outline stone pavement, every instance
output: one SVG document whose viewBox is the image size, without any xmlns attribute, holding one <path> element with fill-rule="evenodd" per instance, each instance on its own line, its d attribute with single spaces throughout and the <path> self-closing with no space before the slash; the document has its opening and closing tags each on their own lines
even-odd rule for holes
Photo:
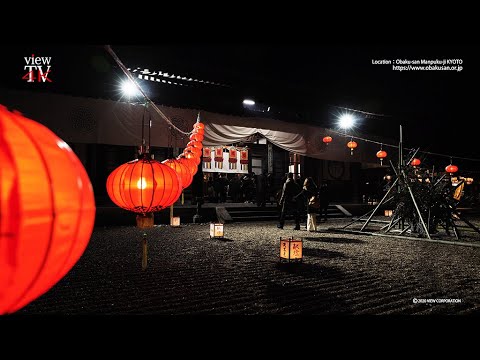
<svg viewBox="0 0 480 360">
<path fill-rule="evenodd" d="M 188 224 L 177 228 L 161 225 L 147 231 L 148 246 L 148 267 L 143 272 L 141 266 L 141 247 L 143 231 L 134 227 L 99 227 L 95 229 L 86 251 L 71 271 L 48 292 L 21 310 L 16 314 L 193 314 L 307 314 L 480 314 L 480 248 L 364 235 L 340 234 L 327 231 L 327 227 L 344 225 L 348 220 L 330 220 L 320 224 L 320 232 L 294 231 L 292 222 L 287 222 L 284 230 L 277 229 L 275 222 L 226 224 L 226 239 L 209 239 L 209 224 Z M 304 259 L 302 264 L 279 264 L 279 236 L 302 236 L 304 240 Z M 461 299 L 456 303 L 418 303 L 421 299 Z"/>
</svg>

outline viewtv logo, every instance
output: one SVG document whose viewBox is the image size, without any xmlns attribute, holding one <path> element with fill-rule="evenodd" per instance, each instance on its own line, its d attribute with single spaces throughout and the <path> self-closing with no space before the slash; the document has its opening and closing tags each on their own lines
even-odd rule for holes
<svg viewBox="0 0 480 360">
<path fill-rule="evenodd" d="M 52 82 L 52 80 L 48 77 L 51 72 L 51 57 L 36 57 L 33 53 L 31 57 L 24 57 L 26 64 L 23 69 L 29 71 L 21 78 L 29 82 L 35 82 L 35 80 L 38 82 Z"/>
</svg>

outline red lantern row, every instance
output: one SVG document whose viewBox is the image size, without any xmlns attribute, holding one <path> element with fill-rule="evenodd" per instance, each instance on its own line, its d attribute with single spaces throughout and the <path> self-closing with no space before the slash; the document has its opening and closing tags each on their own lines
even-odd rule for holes
<svg viewBox="0 0 480 360">
<path fill-rule="evenodd" d="M 175 159 L 168 159 L 162 162 L 152 159 L 149 153 L 141 154 L 141 158 L 127 163 L 120 166 L 111 173 L 107 179 L 107 192 L 112 201 L 120 207 L 144 215 L 148 213 L 159 211 L 168 207 L 177 201 L 183 190 L 190 185 L 197 170 L 202 152 L 202 143 L 204 132 L 204 125 L 198 121 L 194 126 L 194 130 L 186 147 L 181 155 Z"/>
</svg>

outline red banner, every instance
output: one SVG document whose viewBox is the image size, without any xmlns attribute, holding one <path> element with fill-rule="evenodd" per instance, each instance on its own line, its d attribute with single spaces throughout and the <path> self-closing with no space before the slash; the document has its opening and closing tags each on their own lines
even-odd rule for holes
<svg viewBox="0 0 480 360">
<path fill-rule="evenodd" d="M 237 153 L 236 149 L 233 148 L 229 150 L 229 162 L 232 163 L 237 163 Z"/>
<path fill-rule="evenodd" d="M 215 162 L 222 162 L 223 164 L 223 147 L 217 147 L 219 148 L 215 148 L 215 156 L 214 158 Z"/>
<path fill-rule="evenodd" d="M 248 150 L 241 150 L 240 155 L 240 163 L 243 164 L 248 164 Z"/>
<path fill-rule="evenodd" d="M 210 162 L 211 160 L 211 149 L 209 148 L 203 148 L 203 161 Z"/>
</svg>

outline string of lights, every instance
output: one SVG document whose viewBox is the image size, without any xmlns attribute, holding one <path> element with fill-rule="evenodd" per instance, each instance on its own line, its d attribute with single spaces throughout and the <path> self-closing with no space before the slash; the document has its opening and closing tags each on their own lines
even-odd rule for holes
<svg viewBox="0 0 480 360">
<path fill-rule="evenodd" d="M 229 87 L 229 85 L 193 78 L 187 78 L 186 76 L 182 76 L 161 71 L 156 71 L 150 72 L 149 68 L 141 70 L 142 68 L 138 67 L 133 70 L 130 68 L 126 69 L 133 73 L 140 72 L 136 75 L 139 79 L 146 80 L 156 82 L 160 82 L 165 84 L 181 86 L 186 86 L 191 87 L 197 84 L 193 83 L 212 85 L 216 86 Z"/>
<path fill-rule="evenodd" d="M 170 120 L 156 105 L 147 95 L 136 81 L 130 72 L 127 68 L 122 62 L 113 50 L 109 45 L 105 45 L 105 48 L 125 74 L 129 80 L 133 83 L 140 92 L 144 98 L 161 117 L 173 128 L 179 132 L 185 135 L 189 136 L 194 131 L 187 132 L 183 131 L 173 124 Z"/>
<path fill-rule="evenodd" d="M 366 142 L 377 144 L 383 146 L 395 148 L 398 148 L 398 143 L 397 145 L 387 144 L 386 143 L 373 140 L 347 134 L 344 132 L 337 131 L 332 129 L 328 129 L 329 132 L 340 135 L 340 136 L 360 140 Z M 480 161 L 480 159 L 469 158 L 449 155 L 432 152 L 424 151 L 419 151 L 419 153 L 427 154 L 432 155 L 443 157 L 446 157 L 450 159 L 455 159 L 471 161 Z M 414 150 L 416 149 L 408 148 L 404 148 L 407 150 Z"/>
</svg>

